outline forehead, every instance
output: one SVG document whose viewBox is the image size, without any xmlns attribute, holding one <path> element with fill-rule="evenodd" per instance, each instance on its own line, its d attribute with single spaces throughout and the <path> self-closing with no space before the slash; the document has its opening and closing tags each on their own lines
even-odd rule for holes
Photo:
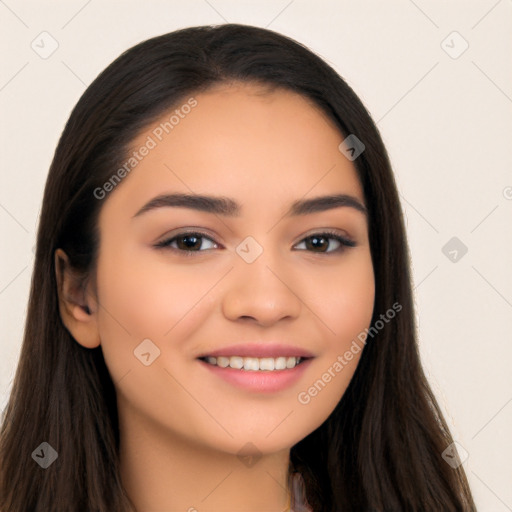
<svg viewBox="0 0 512 512">
<path fill-rule="evenodd" d="M 365 202 L 354 165 L 337 149 L 344 137 L 331 119 L 309 100 L 294 92 L 280 88 L 271 91 L 256 84 L 223 84 L 204 92 L 186 97 L 140 133 L 132 142 L 130 152 L 139 152 L 144 147 L 150 147 L 111 194 L 107 202 L 125 208 L 131 203 L 130 212 L 155 195 L 174 191 L 216 194 L 238 198 L 240 203 L 256 208 L 270 202 L 290 202 L 306 195 L 319 195 L 325 193 L 350 193 Z"/>
</svg>

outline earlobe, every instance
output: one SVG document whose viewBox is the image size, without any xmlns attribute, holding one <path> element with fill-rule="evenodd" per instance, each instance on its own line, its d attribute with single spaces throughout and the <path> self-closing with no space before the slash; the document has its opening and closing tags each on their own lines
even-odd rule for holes
<svg viewBox="0 0 512 512">
<path fill-rule="evenodd" d="M 64 251 L 60 248 L 55 251 L 54 259 L 60 315 L 63 323 L 66 328 L 78 343 L 87 348 L 97 348 L 101 343 L 97 326 L 96 308 L 93 305 L 92 294 L 83 287 L 83 278 L 71 266 L 68 257 Z"/>
</svg>

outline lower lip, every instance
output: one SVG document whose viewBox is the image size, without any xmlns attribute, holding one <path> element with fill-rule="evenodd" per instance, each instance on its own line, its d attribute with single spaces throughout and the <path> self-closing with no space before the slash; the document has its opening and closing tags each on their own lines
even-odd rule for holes
<svg viewBox="0 0 512 512">
<path fill-rule="evenodd" d="M 255 392 L 270 393 L 281 391 L 294 385 L 301 377 L 311 363 L 312 359 L 307 359 L 292 369 L 265 371 L 255 371 L 236 369 L 229 367 L 225 368 L 207 363 L 201 360 L 198 361 L 215 375 L 223 379 L 227 382 L 239 388 Z"/>
</svg>

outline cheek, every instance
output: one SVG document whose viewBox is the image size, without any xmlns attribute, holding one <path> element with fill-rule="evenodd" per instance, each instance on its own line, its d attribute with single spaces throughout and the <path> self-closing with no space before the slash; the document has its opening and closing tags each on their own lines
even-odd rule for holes
<svg viewBox="0 0 512 512">
<path fill-rule="evenodd" d="M 371 257 L 369 251 L 361 251 L 352 255 L 346 265 L 340 265 L 335 271 L 331 271 L 328 278 L 314 280 L 323 284 L 322 289 L 318 288 L 314 291 L 314 295 L 317 299 L 317 308 L 321 319 L 328 328 L 328 351 L 344 350 L 359 333 L 369 326 L 373 312 L 375 293 L 374 275 Z"/>
<path fill-rule="evenodd" d="M 322 295 L 320 288 L 313 293 L 317 298 L 314 307 L 326 328 L 322 355 L 315 363 L 315 370 L 297 395 L 297 401 L 303 413 L 312 418 L 312 427 L 319 425 L 330 415 L 344 394 L 355 372 L 364 348 L 360 335 L 370 326 L 373 311 L 375 294 L 374 276 L 370 253 L 359 254 L 349 265 L 341 266 L 331 273 L 328 289 Z"/>
<path fill-rule="evenodd" d="M 98 282 L 102 283 L 99 293 L 104 308 L 100 335 L 105 334 L 105 343 L 116 338 L 109 333 L 111 328 L 118 332 L 124 332 L 123 339 L 129 332 L 133 341 L 149 338 L 160 338 L 171 329 L 192 309 L 211 284 L 208 275 L 202 276 L 200 270 L 186 269 L 175 264 L 171 265 L 163 259 L 158 261 L 145 264 L 144 256 L 133 253 L 133 258 L 115 259 L 114 266 L 106 264 L 98 271 Z"/>
<path fill-rule="evenodd" d="M 211 286 L 211 276 L 202 278 L 197 272 L 185 271 L 177 265 L 171 269 L 169 264 L 164 261 L 147 263 L 143 256 L 133 251 L 130 256 L 106 257 L 98 263 L 98 294 L 100 301 L 98 326 L 104 357 L 114 382 L 133 369 L 140 369 L 140 363 L 136 358 L 136 352 L 143 341 L 149 339 L 154 343 L 163 357 L 170 338 L 174 339 L 195 315 L 194 306 Z M 174 349 L 182 344 L 178 339 Z"/>
</svg>

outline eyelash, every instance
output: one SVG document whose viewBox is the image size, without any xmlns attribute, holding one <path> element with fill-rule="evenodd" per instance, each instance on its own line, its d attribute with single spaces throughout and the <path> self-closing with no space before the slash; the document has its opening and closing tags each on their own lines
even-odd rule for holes
<svg viewBox="0 0 512 512">
<path fill-rule="evenodd" d="M 333 231 L 329 230 L 326 230 L 321 232 L 311 234 L 301 240 L 299 244 L 304 242 L 305 240 L 317 237 L 324 237 L 329 239 L 333 239 L 339 242 L 340 246 L 334 250 L 326 252 L 306 251 L 314 254 L 327 255 L 342 253 L 348 248 L 356 246 L 356 243 L 351 239 L 344 237 Z M 206 252 L 203 250 L 199 250 L 195 251 L 178 249 L 170 246 L 171 243 L 180 237 L 192 235 L 198 237 L 207 239 L 211 241 L 215 244 L 219 245 L 215 240 L 203 233 L 196 231 L 184 231 L 173 236 L 172 238 L 166 239 L 154 245 L 155 248 L 160 249 L 165 249 L 182 253 L 187 257 L 192 257 L 196 253 Z"/>
</svg>

